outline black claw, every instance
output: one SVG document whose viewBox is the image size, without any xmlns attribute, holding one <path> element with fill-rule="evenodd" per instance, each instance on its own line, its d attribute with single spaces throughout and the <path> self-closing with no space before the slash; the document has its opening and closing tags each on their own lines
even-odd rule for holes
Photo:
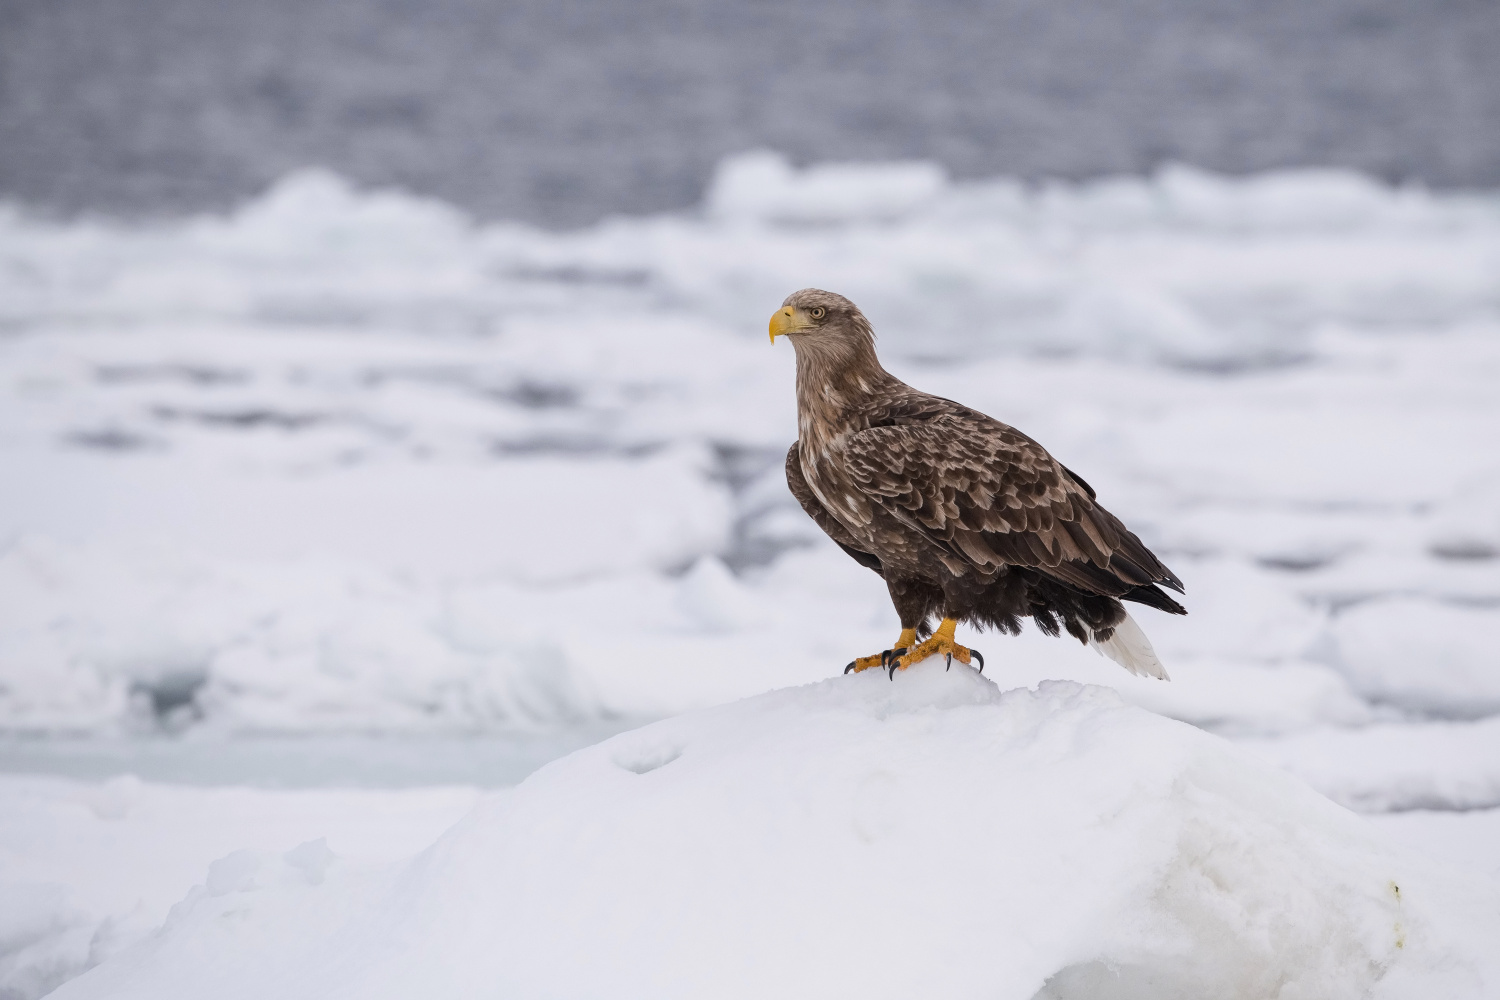
<svg viewBox="0 0 1500 1000">
<path fill-rule="evenodd" d="M 890 651 L 892 658 L 898 657 L 907 653 L 909 649 L 906 647 L 899 647 Z"/>
<path fill-rule="evenodd" d="M 951 669 L 952 655 L 950 651 L 946 656 L 946 661 L 945 672 Z"/>
<path fill-rule="evenodd" d="M 978 663 L 978 670 L 982 675 L 984 667 L 984 659 L 981 653 L 976 650 L 971 650 L 971 655 Z"/>
<path fill-rule="evenodd" d="M 885 668 L 888 664 L 891 657 L 891 650 L 887 649 L 881 653 L 881 666 Z"/>
<path fill-rule="evenodd" d="M 888 668 L 888 673 L 889 677 L 893 682 L 894 678 L 894 674 L 899 664 L 897 660 L 893 659 Z"/>
<path fill-rule="evenodd" d="M 844 670 L 844 674 L 847 674 L 853 670 L 855 666 L 855 661 L 850 661 Z"/>
</svg>

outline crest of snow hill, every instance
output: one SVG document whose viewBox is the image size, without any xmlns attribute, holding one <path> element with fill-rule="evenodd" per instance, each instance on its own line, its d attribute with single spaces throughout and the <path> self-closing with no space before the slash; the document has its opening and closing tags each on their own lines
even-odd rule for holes
<svg viewBox="0 0 1500 1000">
<path fill-rule="evenodd" d="M 876 671 L 782 691 L 656 723 L 554 762 L 514 789 L 493 795 L 427 851 L 395 867 L 359 869 L 310 844 L 280 857 L 240 853 L 220 861 L 154 937 L 58 990 L 57 1000 L 190 997 L 825 998 L 1197 998 L 1481 997 L 1500 987 L 1494 906 L 1422 863 L 1392 854 L 1357 817 L 1213 736 L 1128 706 L 1107 690 L 1059 682 L 1004 693 L 982 676 L 929 661 L 892 682 Z"/>
</svg>

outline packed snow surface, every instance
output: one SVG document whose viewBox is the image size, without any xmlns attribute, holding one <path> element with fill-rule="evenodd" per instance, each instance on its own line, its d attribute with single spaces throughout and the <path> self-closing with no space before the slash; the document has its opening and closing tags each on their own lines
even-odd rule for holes
<svg viewBox="0 0 1500 1000">
<path fill-rule="evenodd" d="M 242 850 L 216 861 L 155 936 L 58 990 L 57 1000 L 197 997 L 749 997 L 1234 998 L 1483 997 L 1500 985 L 1493 935 L 1500 934 L 1500 887 L 1464 885 L 1392 850 L 1365 822 L 1214 736 L 1126 705 L 1112 691 L 1060 681 L 1006 693 L 971 670 L 928 661 L 891 683 L 874 670 L 689 714 L 622 735 L 548 765 L 512 791 L 490 797 L 428 850 L 403 863 L 375 868 L 348 863 L 319 841 L 276 855 Z"/>
<path fill-rule="evenodd" d="M 268 790 L 239 787 L 189 788 L 148 784 L 128 773 L 104 782 L 83 783 L 33 775 L 0 777 L 0 998 L 22 1000 L 43 996 L 66 980 L 152 935 L 193 885 L 202 882 L 212 861 L 240 850 L 283 852 L 305 842 L 319 842 L 352 862 L 389 863 L 424 849 L 471 808 L 477 795 L 473 788 Z"/>
</svg>

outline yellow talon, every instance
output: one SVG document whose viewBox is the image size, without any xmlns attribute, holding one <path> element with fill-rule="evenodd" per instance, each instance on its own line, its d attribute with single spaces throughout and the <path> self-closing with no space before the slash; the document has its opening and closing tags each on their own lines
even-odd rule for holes
<svg viewBox="0 0 1500 1000">
<path fill-rule="evenodd" d="M 887 667 L 897 654 L 897 652 L 911 649 L 916 644 L 916 634 L 915 629 L 904 629 L 900 634 L 891 648 L 879 654 L 858 658 L 846 666 L 845 673 L 854 672 L 859 672 L 872 667 Z"/>
<path fill-rule="evenodd" d="M 926 640 L 914 647 L 910 647 L 908 652 L 893 659 L 890 663 L 890 669 L 893 676 L 895 669 L 904 669 L 933 655 L 946 654 L 966 664 L 972 663 L 973 650 L 955 643 L 954 639 L 957 623 L 956 619 L 945 618 L 934 633 Z"/>
</svg>

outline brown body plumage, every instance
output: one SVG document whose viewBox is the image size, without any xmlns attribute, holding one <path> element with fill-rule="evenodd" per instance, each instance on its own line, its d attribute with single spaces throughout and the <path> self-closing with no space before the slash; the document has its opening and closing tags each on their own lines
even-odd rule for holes
<svg viewBox="0 0 1500 1000">
<path fill-rule="evenodd" d="M 790 295 L 772 321 L 772 336 L 788 334 L 796 349 L 799 437 L 786 456 L 788 486 L 806 512 L 851 556 L 884 577 L 904 630 L 926 635 L 933 615 L 1016 634 L 1027 616 L 1049 635 L 1065 630 L 1137 672 L 1166 677 L 1144 636 L 1129 618 L 1120 601 L 1134 601 L 1174 613 L 1186 612 L 1156 585 L 1182 590 L 1181 582 L 1121 522 L 1096 502 L 1094 491 L 1032 439 L 1008 425 L 958 403 L 918 391 L 886 372 L 877 359 L 871 325 L 850 300 L 829 292 L 809 288 Z"/>
</svg>

